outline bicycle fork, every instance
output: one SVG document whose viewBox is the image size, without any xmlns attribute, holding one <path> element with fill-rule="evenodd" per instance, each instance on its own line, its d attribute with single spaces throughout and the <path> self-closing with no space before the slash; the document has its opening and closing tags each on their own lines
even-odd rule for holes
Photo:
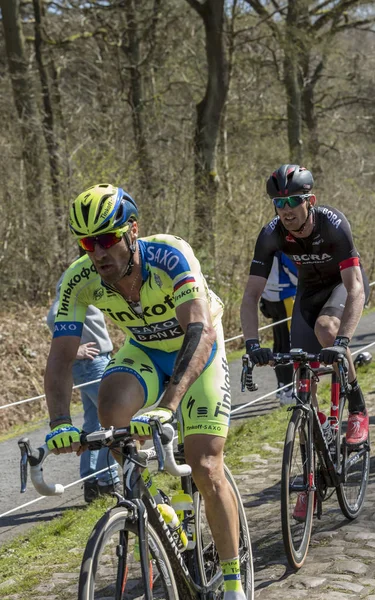
<svg viewBox="0 0 375 600">
<path fill-rule="evenodd" d="M 298 399 L 296 408 L 300 408 L 306 413 L 307 419 L 307 439 L 305 439 L 306 481 L 307 492 L 316 492 L 315 477 L 315 470 L 313 446 L 313 418 L 312 410 L 310 406 L 311 390 L 311 373 L 309 368 L 305 365 L 300 365 L 299 371 L 298 388 Z"/>
</svg>

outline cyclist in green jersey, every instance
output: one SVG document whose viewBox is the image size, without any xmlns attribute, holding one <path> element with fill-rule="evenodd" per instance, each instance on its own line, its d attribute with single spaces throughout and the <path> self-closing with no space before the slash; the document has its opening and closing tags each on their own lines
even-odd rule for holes
<svg viewBox="0 0 375 600">
<path fill-rule="evenodd" d="M 103 426 L 126 427 L 140 409 L 155 404 L 166 389 L 157 407 L 136 418 L 137 432 L 146 435 L 151 433 L 144 417 L 157 416 L 164 422 L 171 419 L 180 404 L 184 421 L 185 456 L 192 469 L 194 479 L 204 498 L 207 516 L 220 557 L 224 576 L 225 600 L 244 600 L 238 557 L 238 518 L 236 501 L 226 480 L 223 468 L 223 451 L 229 423 L 230 405 L 229 368 L 226 360 L 221 319 L 223 304 L 207 286 L 198 261 L 188 243 L 178 237 L 162 234 L 138 239 L 138 211 L 134 200 L 120 188 L 107 184 L 98 184 L 81 193 L 70 206 L 70 230 L 87 254 L 74 262 L 66 272 L 61 288 L 59 308 L 55 320 L 55 329 L 45 373 L 45 388 L 52 428 L 45 441 L 55 453 L 82 452 L 79 440 L 80 431 L 72 425 L 69 409 L 71 397 L 71 366 L 76 356 L 87 307 L 94 304 L 126 333 L 126 342 L 105 369 L 99 391 L 99 418 Z"/>
</svg>

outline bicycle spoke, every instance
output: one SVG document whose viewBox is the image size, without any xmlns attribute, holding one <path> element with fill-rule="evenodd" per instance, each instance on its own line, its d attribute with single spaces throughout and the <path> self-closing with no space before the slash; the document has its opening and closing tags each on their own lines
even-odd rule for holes
<svg viewBox="0 0 375 600">
<path fill-rule="evenodd" d="M 342 407 L 339 423 L 339 429 L 338 434 L 341 441 L 340 448 L 340 462 L 343 473 L 344 481 L 337 489 L 337 495 L 340 507 L 344 515 L 349 519 L 353 519 L 357 517 L 362 509 L 364 503 L 369 475 L 370 461 L 370 454 L 369 441 L 356 447 L 346 445 L 345 438 L 347 423 L 347 410 Z"/>
<path fill-rule="evenodd" d="M 311 530 L 314 497 L 315 493 L 311 492 L 312 478 L 309 465 L 307 444 L 308 436 L 308 422 L 305 416 L 300 410 L 295 410 L 288 427 L 283 460 L 281 506 L 283 536 L 284 544 L 289 563 L 294 568 L 301 568 L 307 553 Z"/>
<path fill-rule="evenodd" d="M 95 593 L 93 597 L 96 600 L 116 598 L 116 576 L 118 568 L 118 560 L 119 536 L 118 532 L 114 532 L 111 536 L 107 538 L 106 543 L 102 550 L 97 569 L 95 581 Z M 122 579 L 122 595 L 121 600 L 142 600 L 144 597 L 144 588 L 139 557 L 137 547 L 137 537 L 133 536 L 129 541 L 129 547 L 127 555 L 127 562 Z M 164 591 L 163 584 L 156 561 L 151 558 L 149 563 L 150 587 L 152 589 L 154 598 L 161 600 L 166 597 Z"/>
<path fill-rule="evenodd" d="M 145 600 L 145 586 L 141 568 L 139 544 L 135 526 L 128 526 L 124 520 L 122 509 L 114 509 L 104 516 L 95 528 L 86 548 L 81 570 L 79 590 L 79 600 Z M 148 529 L 149 551 L 149 575 L 148 586 L 153 600 L 177 600 L 177 590 L 173 576 L 173 572 L 163 546 L 150 525 Z"/>
<path fill-rule="evenodd" d="M 196 505 L 197 509 L 196 518 L 197 530 L 200 536 L 197 540 L 197 551 L 199 559 L 199 568 L 203 584 L 207 585 L 221 570 L 219 558 L 205 514 L 203 497 L 196 491 Z M 240 563 L 241 579 L 244 591 L 248 600 L 252 600 L 254 596 L 254 580 L 252 556 L 251 545 L 246 516 L 237 487 L 229 470 L 225 466 L 225 471 L 226 477 L 234 492 L 239 506 L 239 557 Z"/>
</svg>

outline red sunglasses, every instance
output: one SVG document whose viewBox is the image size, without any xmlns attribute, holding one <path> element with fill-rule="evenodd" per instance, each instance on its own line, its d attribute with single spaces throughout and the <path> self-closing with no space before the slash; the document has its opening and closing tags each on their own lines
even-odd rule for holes
<svg viewBox="0 0 375 600">
<path fill-rule="evenodd" d="M 123 232 L 110 232 L 102 235 L 85 237 L 79 240 L 79 244 L 85 251 L 90 252 L 94 252 L 96 244 L 99 244 L 102 248 L 107 249 L 111 247 L 120 242 L 123 236 Z"/>
</svg>

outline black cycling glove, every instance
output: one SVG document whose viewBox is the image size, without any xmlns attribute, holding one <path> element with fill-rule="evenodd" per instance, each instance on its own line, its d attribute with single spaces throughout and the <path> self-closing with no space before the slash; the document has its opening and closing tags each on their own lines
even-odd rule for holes
<svg viewBox="0 0 375 600">
<path fill-rule="evenodd" d="M 270 348 L 261 348 L 258 339 L 247 339 L 246 342 L 246 352 L 253 363 L 261 366 L 268 365 L 273 358 L 273 354 Z"/>
<path fill-rule="evenodd" d="M 323 348 L 320 353 L 320 357 L 319 358 L 321 362 L 327 365 L 331 365 L 336 362 L 340 356 L 346 356 L 346 350 L 350 341 L 348 337 L 342 336 L 337 336 L 332 347 Z"/>
</svg>

